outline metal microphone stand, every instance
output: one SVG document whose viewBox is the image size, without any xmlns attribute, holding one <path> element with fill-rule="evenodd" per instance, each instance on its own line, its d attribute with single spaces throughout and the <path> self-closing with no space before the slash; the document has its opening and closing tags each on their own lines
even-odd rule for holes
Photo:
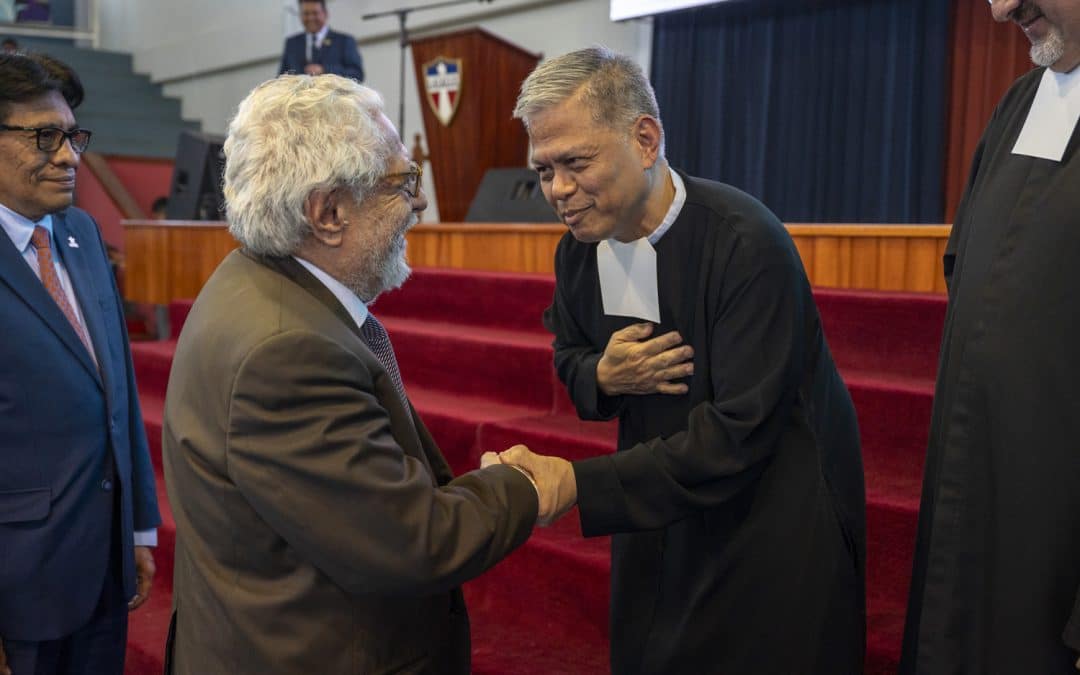
<svg viewBox="0 0 1080 675">
<path fill-rule="evenodd" d="M 441 8 L 471 2 L 490 3 L 494 0 L 444 0 L 440 2 L 363 15 L 361 19 L 365 21 L 390 16 L 397 16 L 399 23 L 400 62 L 399 71 L 399 121 L 398 126 L 399 136 L 404 138 L 405 105 L 404 101 L 406 48 L 409 42 L 408 31 L 406 24 L 408 15 L 413 12 Z"/>
</svg>

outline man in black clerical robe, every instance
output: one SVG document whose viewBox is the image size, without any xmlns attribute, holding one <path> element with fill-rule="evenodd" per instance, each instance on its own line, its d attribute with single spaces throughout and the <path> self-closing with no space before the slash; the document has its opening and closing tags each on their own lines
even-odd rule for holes
<svg viewBox="0 0 1080 675">
<path fill-rule="evenodd" d="M 557 291 L 544 320 L 555 336 L 555 367 L 583 419 L 619 419 L 618 453 L 571 463 L 518 448 L 501 454 L 501 461 L 530 467 L 561 466 L 560 513 L 577 503 L 585 536 L 613 534 L 610 627 L 612 673 L 763 675 L 847 675 L 863 671 L 865 502 L 857 426 L 851 400 L 833 362 L 800 258 L 782 223 L 760 202 L 732 187 L 671 171 L 662 154 L 662 128 L 652 88 L 636 63 L 605 49 L 593 47 L 543 62 L 525 82 L 515 113 L 526 123 L 544 194 L 570 229 L 556 253 Z M 655 250 L 659 322 L 605 312 L 598 250 L 615 242 L 645 244 Z"/>
<path fill-rule="evenodd" d="M 1060 159 L 1032 156 L 1024 144 L 1017 146 L 1040 86 L 1076 98 L 1080 93 L 1080 4 L 1063 9 L 1062 3 L 994 0 L 994 17 L 1023 24 L 1033 43 L 1032 57 L 1044 66 L 1021 77 L 1001 100 L 980 142 L 943 261 L 949 296 L 929 443 L 901 671 L 929 675 L 990 673 L 1046 675 L 1073 673 L 1080 648 L 1080 430 L 1080 283 L 1075 272 L 1080 255 L 1080 137 L 1070 125 L 1054 129 L 1039 121 L 1034 131 L 1057 136 Z"/>
</svg>

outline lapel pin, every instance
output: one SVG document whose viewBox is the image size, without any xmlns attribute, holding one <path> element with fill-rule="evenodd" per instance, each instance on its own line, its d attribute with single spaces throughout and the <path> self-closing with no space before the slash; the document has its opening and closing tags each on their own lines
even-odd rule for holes
<svg viewBox="0 0 1080 675">
<path fill-rule="evenodd" d="M 68 246 L 71 248 L 79 248 L 79 244 L 73 236 L 68 236 Z"/>
</svg>

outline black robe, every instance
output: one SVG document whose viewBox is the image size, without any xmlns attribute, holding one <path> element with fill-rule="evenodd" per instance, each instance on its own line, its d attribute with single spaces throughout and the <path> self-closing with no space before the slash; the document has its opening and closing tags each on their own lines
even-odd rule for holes
<svg viewBox="0 0 1080 675">
<path fill-rule="evenodd" d="M 641 320 L 604 315 L 596 263 L 596 246 L 564 235 L 556 254 L 557 290 L 544 322 L 555 335 L 555 366 L 583 419 L 619 418 L 618 453 L 575 462 L 582 531 L 588 536 L 612 533 L 611 656 L 613 673 L 760 675 L 810 673 L 841 675 L 861 672 L 864 647 L 865 498 L 857 426 L 851 401 L 830 354 L 800 257 L 782 224 L 757 200 L 729 186 L 684 176 L 688 198 L 676 222 L 656 245 L 661 319 L 654 336 L 675 329 L 696 349 L 689 394 L 606 397 L 596 389 L 595 366 L 613 331 Z"/>
<path fill-rule="evenodd" d="M 927 674 L 988 673 L 1075 674 L 1076 649 L 1080 648 L 1080 614 L 1075 603 L 1080 581 L 1080 321 L 1080 286 L 1074 268 L 1080 261 L 1080 134 L 1074 133 L 1061 163 L 1011 154 L 1044 72 L 1039 68 L 1017 80 L 998 106 L 980 143 L 944 258 L 949 297 L 928 451 L 901 672 Z"/>
</svg>

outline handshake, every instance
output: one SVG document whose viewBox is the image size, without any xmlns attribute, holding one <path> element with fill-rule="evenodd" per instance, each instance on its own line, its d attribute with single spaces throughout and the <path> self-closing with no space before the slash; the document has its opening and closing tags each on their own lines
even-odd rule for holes
<svg viewBox="0 0 1080 675">
<path fill-rule="evenodd" d="M 539 455 L 532 452 L 524 445 L 516 445 L 500 453 L 485 452 L 481 458 L 481 469 L 500 463 L 510 465 L 524 473 L 530 480 L 536 489 L 539 501 L 538 524 L 545 527 L 561 517 L 574 506 L 577 500 L 577 490 L 576 479 L 571 463 L 559 457 Z"/>
</svg>

